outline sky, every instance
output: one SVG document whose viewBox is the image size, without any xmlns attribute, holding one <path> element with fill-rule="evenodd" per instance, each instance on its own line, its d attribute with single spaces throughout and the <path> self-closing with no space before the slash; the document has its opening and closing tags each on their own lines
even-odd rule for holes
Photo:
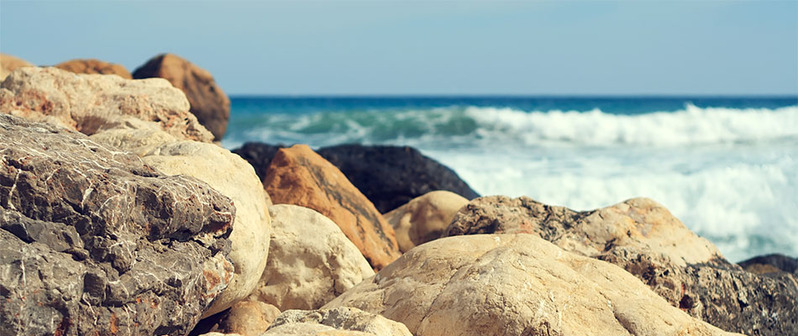
<svg viewBox="0 0 798 336">
<path fill-rule="evenodd" d="M 95 58 L 124 65 L 131 71 L 163 51 L 178 54 L 212 73 L 223 90 L 232 95 L 708 95 L 798 95 L 798 0 L 776 1 L 296 1 L 34 1 L 0 0 L 0 51 L 40 65 L 51 65 L 75 58 Z"/>
</svg>

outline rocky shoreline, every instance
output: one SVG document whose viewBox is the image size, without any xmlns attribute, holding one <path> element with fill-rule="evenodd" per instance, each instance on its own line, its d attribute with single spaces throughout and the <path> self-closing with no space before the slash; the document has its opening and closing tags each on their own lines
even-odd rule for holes
<svg viewBox="0 0 798 336">
<path fill-rule="evenodd" d="M 543 204 L 527 197 L 480 196 L 448 168 L 409 147 L 343 145 L 315 150 L 303 145 L 248 144 L 231 152 L 214 143 L 224 135 L 230 111 L 229 101 L 208 72 L 175 55 L 158 55 L 131 73 L 120 66 L 97 60 L 74 60 L 51 67 L 40 67 L 0 54 L 0 311 L 0 335 L 625 335 L 786 335 L 798 333 L 798 259 L 776 255 L 757 257 L 738 265 L 728 262 L 713 244 L 690 231 L 662 205 L 641 197 L 587 212 Z"/>
</svg>

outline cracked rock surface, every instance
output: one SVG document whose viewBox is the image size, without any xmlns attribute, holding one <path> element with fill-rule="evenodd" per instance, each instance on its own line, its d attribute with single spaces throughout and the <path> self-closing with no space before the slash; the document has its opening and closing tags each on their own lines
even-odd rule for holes
<svg viewBox="0 0 798 336">
<path fill-rule="evenodd" d="M 621 267 L 637 277 L 670 303 L 694 316 L 725 330 L 753 335 L 782 335 L 795 333 L 798 328 L 798 285 L 793 274 L 783 273 L 772 276 L 763 276 L 747 272 L 740 267 L 725 260 L 714 245 L 692 232 L 666 209 L 652 200 L 643 198 L 632 199 L 612 206 L 591 211 L 576 211 L 563 207 L 546 205 L 527 197 L 513 198 L 502 196 L 491 196 L 474 200 L 460 210 L 444 234 L 449 236 L 494 233 L 526 233 L 541 237 L 568 251 L 610 262 Z"/>
<path fill-rule="evenodd" d="M 526 234 L 496 234 L 448 237 L 417 246 L 369 280 L 363 281 L 322 308 L 353 307 L 404 323 L 414 335 L 436 336 L 471 335 L 731 335 L 672 306 L 629 273 L 614 265 L 566 251 L 534 235 Z"/>
<path fill-rule="evenodd" d="M 4 300 L 0 306 L 0 335 L 186 335 L 220 292 L 226 288 L 232 276 L 233 266 L 226 257 L 230 250 L 229 232 L 235 216 L 235 209 L 230 199 L 194 178 L 179 176 L 166 176 L 145 165 L 138 156 L 100 145 L 81 134 L 58 127 L 0 114 L 0 295 Z"/>
</svg>

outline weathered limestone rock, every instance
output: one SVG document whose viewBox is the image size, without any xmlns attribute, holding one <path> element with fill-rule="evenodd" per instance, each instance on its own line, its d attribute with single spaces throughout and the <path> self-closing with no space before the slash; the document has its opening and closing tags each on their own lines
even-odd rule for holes
<svg viewBox="0 0 798 336">
<path fill-rule="evenodd" d="M 125 79 L 132 79 L 132 75 L 130 73 L 124 66 L 95 59 L 74 59 L 54 65 L 54 67 L 71 72 L 79 74 L 113 74 L 121 77 Z"/>
<path fill-rule="evenodd" d="M 230 198 L 234 202 L 237 212 L 232 232 L 229 238 L 232 242 L 232 249 L 229 256 L 235 266 L 235 273 L 228 288 L 219 295 L 203 317 L 212 315 L 228 308 L 235 302 L 248 296 L 257 285 L 266 265 L 269 247 L 271 228 L 267 205 L 268 196 L 252 168 L 247 162 L 223 148 L 212 144 L 189 141 L 180 141 L 161 145 L 142 157 L 144 162 L 167 174 L 191 176 L 207 183 L 222 194 Z"/>
<path fill-rule="evenodd" d="M 184 176 L 166 176 L 146 165 L 135 155 L 99 144 L 81 134 L 48 124 L 33 122 L 12 116 L 0 115 L 0 292 L 3 298 L 0 308 L 0 323 L 3 335 L 185 335 L 233 278 L 233 266 L 227 257 L 231 243 L 227 238 L 233 224 L 235 211 L 232 201 L 203 182 Z"/>
<path fill-rule="evenodd" d="M 296 145 L 292 147 L 279 150 L 273 159 L 263 182 L 264 186 L 275 204 L 293 204 L 313 209 L 332 220 L 357 247 L 375 269 L 380 269 L 400 256 L 393 229 L 382 217 L 367 198 L 354 187 L 340 171 L 305 145 Z"/>
<path fill-rule="evenodd" d="M 31 67 L 36 66 L 24 60 L 17 57 L 2 53 L 0 53 L 0 83 L 12 72 L 16 69 L 22 67 Z"/>
<path fill-rule="evenodd" d="M 794 280 L 785 281 L 757 276 L 727 262 L 712 244 L 689 230 L 664 207 L 648 199 L 633 199 L 613 206 L 592 211 L 577 212 L 563 207 L 545 205 L 526 197 L 512 199 L 502 196 L 477 198 L 459 211 L 445 235 L 494 233 L 528 233 L 542 237 L 566 250 L 610 262 L 623 268 L 640 279 L 672 304 L 724 330 L 761 335 L 776 335 L 790 333 L 798 328 L 798 286 Z"/>
<path fill-rule="evenodd" d="M 416 198 L 383 216 L 394 229 L 401 252 L 406 252 L 418 245 L 439 238 L 446 229 L 460 208 L 466 205 L 469 201 L 461 196 L 449 191 L 433 191 Z"/>
<path fill-rule="evenodd" d="M 506 234 L 502 235 L 479 235 L 443 238 L 418 246 L 378 273 L 372 280 L 363 282 L 327 304 L 324 308 L 354 307 L 404 323 L 413 334 L 429 336 L 470 335 L 728 335 L 723 331 L 690 316 L 669 304 L 637 279 L 617 266 L 568 252 L 534 235 L 526 234 Z"/>
<path fill-rule="evenodd" d="M 371 201 L 381 213 L 385 213 L 407 203 L 412 199 L 434 190 L 448 190 L 469 199 L 479 197 L 453 170 L 422 154 L 416 149 L 411 147 L 385 146 L 339 145 L 320 149 L 317 153 L 340 169 L 349 180 Z"/>
<path fill-rule="evenodd" d="M 31 67 L 19 69 L 11 74 L 0 86 L 0 112 L 24 117 L 31 120 L 51 122 L 89 135 L 94 134 L 106 127 L 111 128 L 131 118 L 136 118 L 146 121 L 157 122 L 164 131 L 181 139 L 210 142 L 213 137 L 196 119 L 189 111 L 188 102 L 183 94 L 163 79 L 127 80 L 117 76 L 97 75 L 77 75 L 60 69 Z"/>
<path fill-rule="evenodd" d="M 294 205 L 274 205 L 269 208 L 273 228 L 267 265 L 258 286 L 249 298 L 274 305 L 282 311 L 290 309 L 317 309 L 374 273 L 371 267 L 354 244 L 349 240 L 335 223 L 314 210 Z"/>
<path fill-rule="evenodd" d="M 219 140 L 224 136 L 230 115 L 230 100 L 224 92 L 218 86 L 209 72 L 174 54 L 161 54 L 151 59 L 133 72 L 133 77 L 139 79 L 157 77 L 166 79 L 173 85 L 184 92 L 191 106 L 191 111 L 203 126 L 213 133 L 215 140 Z"/>
<path fill-rule="evenodd" d="M 406 326 L 398 322 L 392 321 L 384 317 L 363 311 L 359 309 L 347 307 L 339 307 L 341 308 L 323 309 L 313 311 L 289 310 L 282 313 L 263 336 L 288 335 L 354 335 L 402 336 L 408 336 L 412 335 Z"/>
</svg>

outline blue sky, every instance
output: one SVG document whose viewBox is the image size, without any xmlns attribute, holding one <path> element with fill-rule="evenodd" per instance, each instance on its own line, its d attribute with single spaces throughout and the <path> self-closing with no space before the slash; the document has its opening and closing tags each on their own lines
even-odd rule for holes
<svg viewBox="0 0 798 336">
<path fill-rule="evenodd" d="M 798 94 L 798 1 L 537 1 L 533 2 L 455 1 L 306 1 L 296 2 L 214 1 L 28 1 L 0 0 L 0 50 L 40 65 L 54 64 L 73 58 L 97 58 L 125 65 L 131 71 L 159 52 L 174 52 L 209 70 L 228 94 L 378 94 L 638 95 L 736 95 Z"/>
</svg>

